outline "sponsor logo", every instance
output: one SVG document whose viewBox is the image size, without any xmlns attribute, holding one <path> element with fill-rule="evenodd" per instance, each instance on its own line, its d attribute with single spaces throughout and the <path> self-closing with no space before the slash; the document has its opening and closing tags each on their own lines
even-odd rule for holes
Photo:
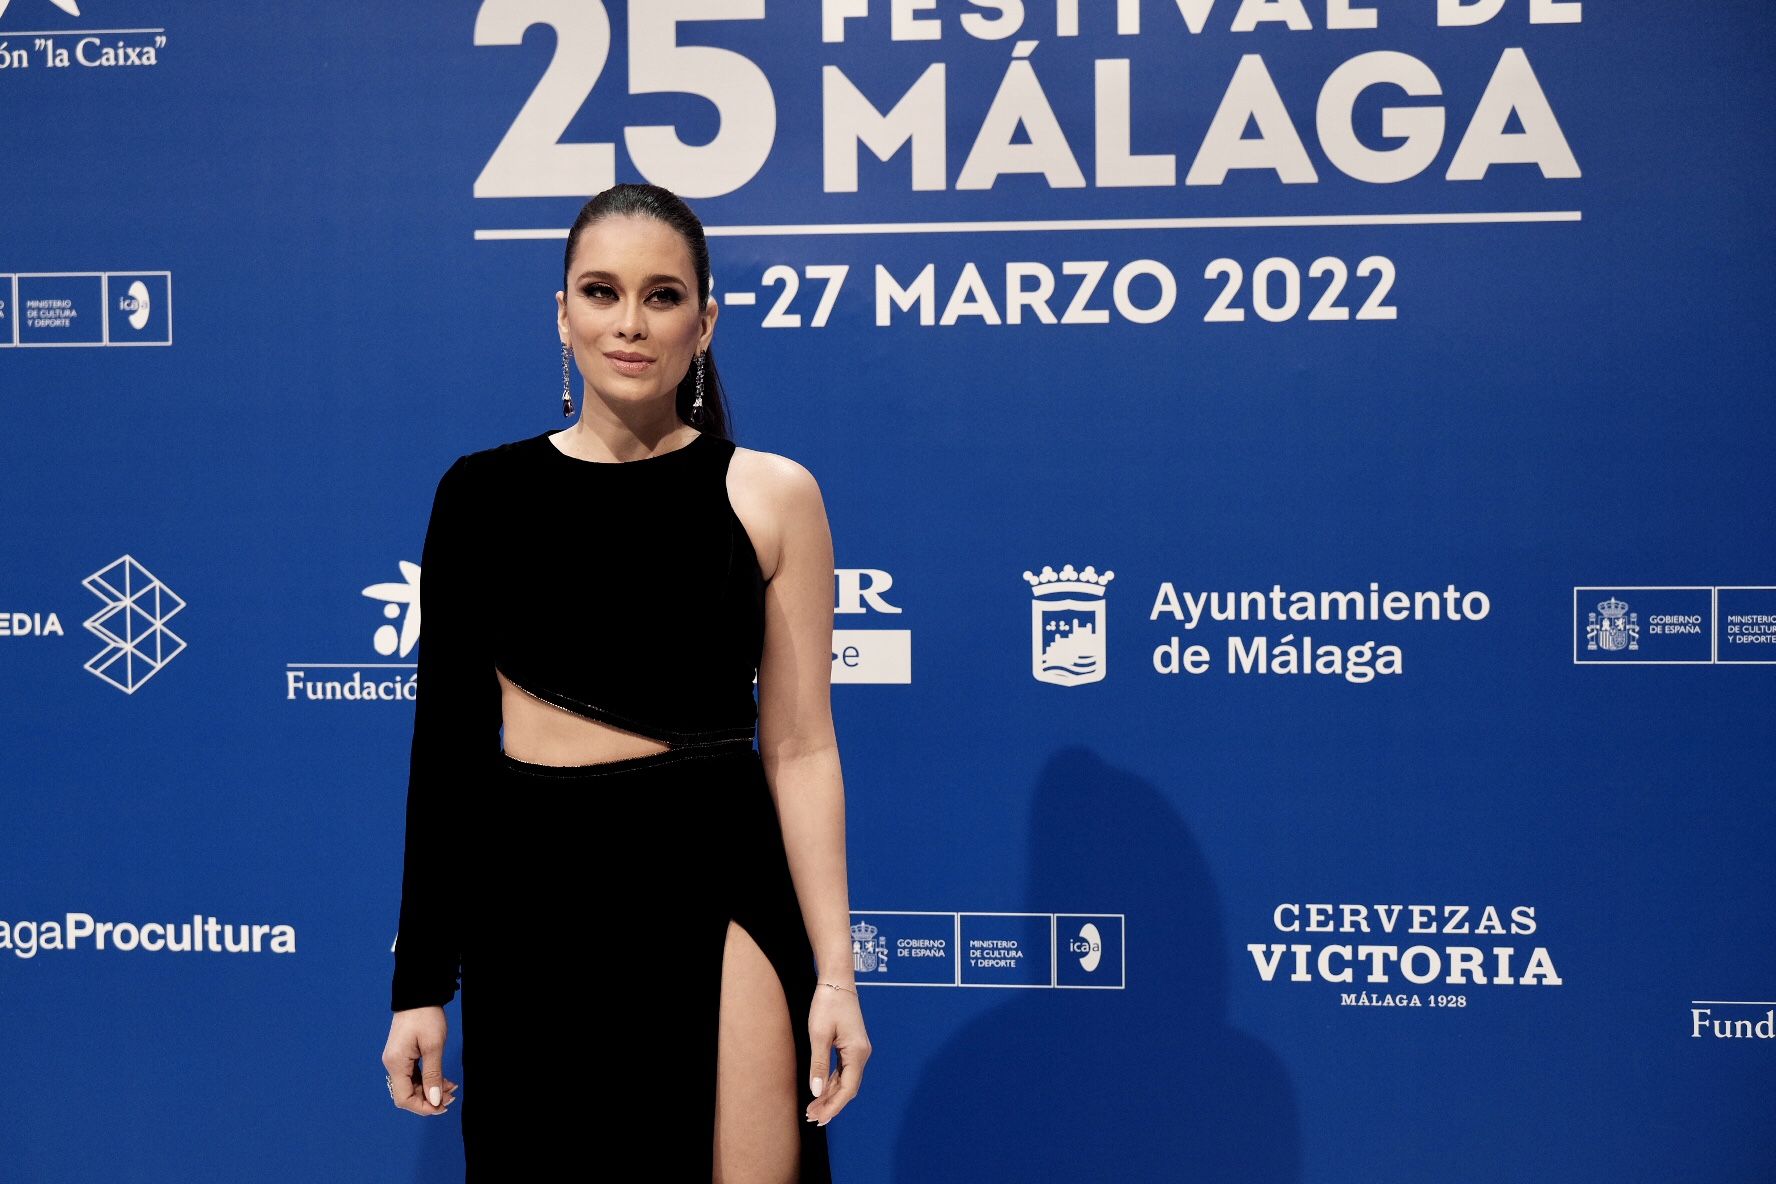
<svg viewBox="0 0 1776 1184">
<path fill-rule="evenodd" d="M 1716 1000 L 1692 1000 L 1690 1010 L 1690 1036 L 1695 1039 L 1712 1039 L 1719 1040 L 1748 1039 L 1767 1040 L 1776 1039 L 1776 1001 Z"/>
<path fill-rule="evenodd" d="M 911 680 L 911 630 L 903 629 L 835 627 L 832 635 L 832 683 L 910 684 Z M 903 608 L 887 599 L 894 580 L 889 572 L 878 569 L 840 569 L 835 569 L 835 619 L 863 615 L 899 616 Z"/>
<path fill-rule="evenodd" d="M 252 953 L 294 953 L 297 949 L 295 927 L 286 923 L 223 922 L 218 917 L 195 914 L 188 920 L 146 922 L 98 920 L 86 912 L 68 912 L 60 919 L 0 921 L 0 952 L 9 952 L 19 959 L 31 959 L 45 952 Z"/>
<path fill-rule="evenodd" d="M 380 657 L 396 659 L 388 662 L 346 661 L 291 662 L 286 664 L 284 693 L 287 701 L 328 702 L 392 702 L 413 700 L 417 693 L 417 663 L 409 658 L 422 630 L 419 600 L 421 565 L 402 558 L 396 561 L 401 579 L 373 583 L 362 588 L 360 595 L 378 605 L 382 623 L 370 632 L 369 645 Z"/>
<path fill-rule="evenodd" d="M 131 556 L 126 555 L 83 579 L 86 587 L 106 603 L 83 622 L 85 628 L 106 643 L 104 648 L 85 663 L 86 671 L 131 695 L 186 648 L 186 642 L 169 628 L 166 622 L 186 607 L 186 602 Z"/>
<path fill-rule="evenodd" d="M 1069 563 L 1058 572 L 1046 565 L 1039 574 L 1024 570 L 1023 577 L 1031 587 L 1031 674 L 1037 680 L 1065 687 L 1102 681 L 1107 674 L 1105 591 L 1115 572 L 1107 570 L 1100 575 L 1091 565 L 1078 572 Z"/>
<path fill-rule="evenodd" d="M 172 345 L 171 273 L 166 271 L 17 273 L 0 277 L 0 344 L 22 348 L 165 346 Z"/>
<path fill-rule="evenodd" d="M 76 0 L 49 0 L 54 6 L 63 12 L 76 17 L 81 16 Z M 0 18 L 4 16 L 13 0 L 0 0 Z"/>
<path fill-rule="evenodd" d="M 1573 590 L 1573 663 L 1595 665 L 1740 664 L 1776 664 L 1776 586 L 1576 586 Z"/>
<path fill-rule="evenodd" d="M 875 911 L 853 914 L 852 934 L 854 967 L 857 983 L 890 986 L 1032 987 L 1063 989 L 1123 989 L 1125 985 L 1125 915 L 1111 914 L 917 912 Z"/>
<path fill-rule="evenodd" d="M 1154 674 L 1199 676 L 1217 670 L 1230 675 L 1335 675 L 1358 685 L 1405 672 L 1405 655 L 1400 645 L 1369 639 L 1352 641 L 1341 638 L 1344 621 L 1476 622 L 1490 616 L 1491 600 L 1484 592 L 1447 585 L 1443 590 L 1385 590 L 1375 581 L 1367 589 L 1289 590 L 1280 586 L 1242 591 L 1181 591 L 1170 581 L 1162 581 L 1155 590 L 1148 620 L 1173 619 L 1185 633 L 1212 632 L 1222 623 L 1259 621 L 1328 623 L 1311 633 L 1269 631 L 1225 634 L 1222 665 L 1216 666 L 1215 642 L 1186 642 L 1180 633 L 1155 643 L 1149 661 Z M 1036 680 L 1056 685 L 1075 686 L 1102 681 L 1108 676 L 1106 587 L 1115 573 L 1066 565 L 1058 573 L 1051 567 L 1022 573 L 1032 592 L 1031 674 Z"/>
<path fill-rule="evenodd" d="M 0 21 L 6 18 L 10 8 L 13 21 L 28 27 L 0 29 L 0 76 L 44 73 L 74 76 L 95 68 L 158 66 L 169 42 L 164 27 L 97 28 L 44 28 L 42 19 L 51 13 L 36 0 L 15 5 L 15 0 L 0 0 Z M 83 19 L 77 0 L 48 0 L 48 5 L 68 16 Z"/>
<path fill-rule="evenodd" d="M 1247 943 L 1259 978 L 1267 983 L 1337 984 L 1340 1006 L 1466 1007 L 1468 988 L 1563 985 L 1547 946 L 1535 945 L 1525 955 L 1517 940 L 1538 932 L 1534 906 L 1518 905 L 1503 913 L 1492 904 L 1476 909 L 1468 905 L 1324 903 L 1282 902 L 1272 911 L 1272 925 L 1288 940 Z M 1319 940 L 1321 934 L 1332 935 L 1335 940 Z M 1436 987 L 1421 993 L 1417 987 Z"/>
</svg>

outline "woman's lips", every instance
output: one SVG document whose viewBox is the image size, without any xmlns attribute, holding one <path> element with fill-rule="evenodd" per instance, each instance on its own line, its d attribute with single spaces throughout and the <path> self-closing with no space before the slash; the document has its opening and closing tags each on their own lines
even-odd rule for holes
<svg viewBox="0 0 1776 1184">
<path fill-rule="evenodd" d="M 638 375 L 644 373 L 654 362 L 654 358 L 643 358 L 639 360 L 628 359 L 616 354 L 606 353 L 605 356 L 619 372 L 631 375 Z"/>
</svg>

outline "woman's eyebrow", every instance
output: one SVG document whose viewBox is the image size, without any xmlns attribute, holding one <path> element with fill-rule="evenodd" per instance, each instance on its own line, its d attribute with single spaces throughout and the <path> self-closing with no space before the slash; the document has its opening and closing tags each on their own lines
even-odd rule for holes
<svg viewBox="0 0 1776 1184">
<path fill-rule="evenodd" d="M 590 269 L 581 273 L 578 279 L 582 280 L 592 278 L 611 280 L 615 281 L 619 278 L 609 271 Z M 683 287 L 683 282 L 679 277 L 666 274 L 656 274 L 647 277 L 642 281 L 643 285 L 654 283 L 658 281 L 666 281 L 679 284 Z"/>
</svg>

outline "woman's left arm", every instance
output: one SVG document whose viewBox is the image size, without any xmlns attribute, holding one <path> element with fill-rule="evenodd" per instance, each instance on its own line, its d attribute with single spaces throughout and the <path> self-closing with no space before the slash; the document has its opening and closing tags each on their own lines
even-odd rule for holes
<svg viewBox="0 0 1776 1184">
<path fill-rule="evenodd" d="M 759 750 L 782 829 L 786 853 L 821 982 L 839 986 L 817 986 L 809 1021 L 815 1050 L 810 1072 L 815 1099 L 808 1115 L 823 1125 L 856 1093 L 870 1049 L 855 988 L 847 880 L 844 791 L 830 700 L 834 595 L 834 548 L 819 483 L 806 468 L 786 458 L 772 457 L 770 486 L 776 526 L 777 562 L 765 589 L 765 631 L 759 670 Z M 836 1044 L 844 1064 L 839 1073 L 828 1072 L 827 1046 Z"/>
</svg>

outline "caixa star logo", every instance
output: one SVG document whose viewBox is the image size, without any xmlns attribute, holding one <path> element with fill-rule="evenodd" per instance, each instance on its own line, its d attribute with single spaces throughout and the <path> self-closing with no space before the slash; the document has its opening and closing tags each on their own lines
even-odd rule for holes
<svg viewBox="0 0 1776 1184">
<path fill-rule="evenodd" d="M 76 0 L 49 0 L 54 6 L 65 13 L 77 17 L 81 16 Z M 0 18 L 4 16 L 12 0 L 0 0 Z"/>
</svg>

